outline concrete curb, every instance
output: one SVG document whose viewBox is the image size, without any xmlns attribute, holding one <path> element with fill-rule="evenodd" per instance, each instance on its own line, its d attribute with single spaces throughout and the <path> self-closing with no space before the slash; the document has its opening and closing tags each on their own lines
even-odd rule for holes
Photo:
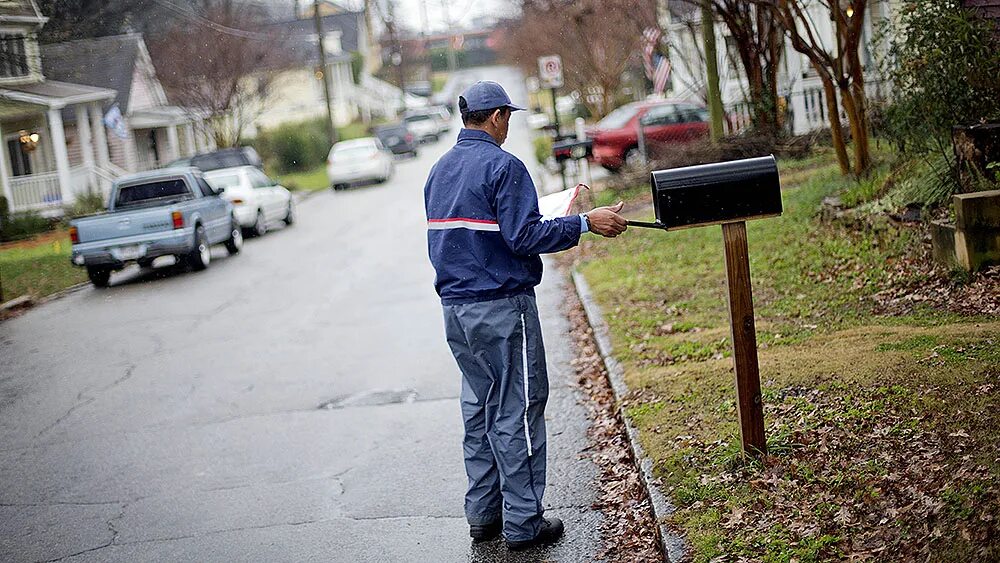
<svg viewBox="0 0 1000 563">
<path fill-rule="evenodd" d="M 319 194 L 329 190 L 329 187 L 316 190 L 299 190 L 291 192 L 296 203 L 304 202 Z"/>
<path fill-rule="evenodd" d="M 23 296 L 0 305 L 0 313 L 21 306 L 25 312 L 36 309 L 43 305 L 84 289 L 90 286 L 90 282 L 83 282 L 68 287 L 43 297 L 37 299 L 30 296 Z M 28 298 L 27 302 L 22 301 L 23 298 Z M 0 322 L 9 319 L 0 318 Z"/>
<path fill-rule="evenodd" d="M 659 489 L 657 480 L 653 474 L 653 463 L 645 453 L 639 441 L 638 431 L 631 422 L 622 408 L 622 400 L 629 391 L 624 379 L 624 368 L 613 356 L 608 327 L 583 275 L 574 269 L 572 273 L 572 280 L 591 327 L 614 392 L 620 415 L 625 425 L 627 434 L 640 477 L 650 499 L 654 518 L 657 524 L 657 530 L 665 560 L 669 562 L 677 562 L 682 560 L 686 551 L 686 540 L 664 524 L 665 519 L 675 512 L 675 507 Z"/>
</svg>

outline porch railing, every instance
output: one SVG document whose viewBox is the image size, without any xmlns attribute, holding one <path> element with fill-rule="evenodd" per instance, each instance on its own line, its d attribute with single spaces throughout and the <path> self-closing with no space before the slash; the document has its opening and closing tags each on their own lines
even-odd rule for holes
<svg viewBox="0 0 1000 563">
<path fill-rule="evenodd" d="M 110 170 L 99 167 L 78 166 L 70 168 L 70 185 L 61 190 L 57 171 L 9 178 L 11 197 L 11 211 L 16 212 L 36 211 L 48 216 L 57 216 L 63 213 L 62 207 L 70 202 L 73 196 L 99 192 L 106 202 L 114 180 L 121 175 L 117 170 Z"/>
<path fill-rule="evenodd" d="M 38 211 L 54 208 L 60 208 L 63 202 L 58 175 L 55 171 L 38 174 L 12 177 L 9 181 L 12 199 L 10 209 L 15 212 Z"/>
</svg>

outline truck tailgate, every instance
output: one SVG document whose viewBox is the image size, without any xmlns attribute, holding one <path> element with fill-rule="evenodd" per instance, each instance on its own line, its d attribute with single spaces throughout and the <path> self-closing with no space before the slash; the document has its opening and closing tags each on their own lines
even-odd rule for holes
<svg viewBox="0 0 1000 563">
<path fill-rule="evenodd" d="M 104 241 L 112 242 L 112 239 L 123 239 L 170 230 L 174 227 L 171 215 L 172 207 L 158 207 L 156 208 L 120 211 L 76 220 L 71 223 L 78 229 L 79 245 Z"/>
</svg>

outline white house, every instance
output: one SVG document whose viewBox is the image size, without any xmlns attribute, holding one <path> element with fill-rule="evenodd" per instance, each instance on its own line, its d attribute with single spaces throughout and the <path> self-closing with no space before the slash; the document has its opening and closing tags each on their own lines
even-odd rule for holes
<svg viewBox="0 0 1000 563">
<path fill-rule="evenodd" d="M 2 2 L 0 7 L 0 132 L 5 147 L 0 153 L 0 181 L 4 195 L 14 211 L 32 210 L 61 212 L 62 205 L 73 202 L 75 194 L 100 188 L 101 181 L 113 177 L 102 121 L 104 105 L 115 98 L 113 89 L 45 79 L 36 35 L 46 21 L 32 0 Z M 66 113 L 72 115 L 76 123 L 72 135 L 77 158 L 71 160 L 65 117 Z"/>
<path fill-rule="evenodd" d="M 689 0 L 660 0 L 660 23 L 664 33 L 672 66 L 672 95 L 678 97 L 704 98 L 706 89 L 700 7 Z M 821 82 L 805 56 L 796 51 L 786 39 L 779 75 L 779 96 L 783 97 L 787 106 L 790 130 L 797 135 L 828 127 L 826 106 Z M 715 27 L 719 72 L 723 102 L 729 112 L 739 114 L 746 111 L 745 104 L 747 85 L 734 40 L 723 22 L 717 20 Z M 898 0 L 869 0 L 862 40 L 862 61 L 866 68 L 866 87 L 870 96 L 878 97 L 883 94 L 875 71 L 876 55 L 872 50 L 879 24 L 893 16 Z M 835 49 L 835 38 L 828 10 L 817 2 L 806 3 L 819 38 L 831 53 Z"/>
<path fill-rule="evenodd" d="M 36 36 L 47 20 L 32 0 L 0 2 L 0 133 L 5 147 L 0 152 L 0 184 L 13 212 L 36 211 L 49 216 L 58 215 L 82 193 L 106 193 L 112 181 L 123 174 L 159 166 L 170 160 L 212 147 L 211 140 L 196 133 L 192 119 L 180 108 L 170 106 L 155 76 L 141 36 L 127 35 L 40 46 Z M 106 127 L 106 115 L 122 114 L 115 127 Z"/>
<path fill-rule="evenodd" d="M 270 129 L 284 123 L 297 122 L 327 115 L 323 80 L 329 80 L 335 125 L 342 126 L 358 119 L 367 120 L 377 116 L 394 117 L 403 93 L 397 88 L 372 76 L 364 63 L 372 57 L 367 24 L 363 12 L 343 11 L 321 17 L 322 41 L 326 62 L 325 72 L 319 72 L 318 38 L 313 18 L 274 23 L 271 27 L 278 37 L 282 37 L 290 59 L 282 68 L 267 70 L 275 73 L 267 98 L 261 101 L 261 110 L 249 132 L 252 136 L 257 129 Z M 359 78 L 355 83 L 353 67 L 360 63 Z"/>
<path fill-rule="evenodd" d="M 178 158 L 214 148 L 213 139 L 188 110 L 170 104 L 162 86 L 156 76 L 154 66 L 141 34 L 126 34 L 41 45 L 42 64 L 48 78 L 114 89 L 117 95 L 103 106 L 104 116 L 115 107 L 122 117 L 121 126 L 109 129 L 107 135 L 111 163 L 124 171 L 133 172 L 156 168 Z M 72 160 L 75 154 L 71 143 L 70 156 Z"/>
</svg>

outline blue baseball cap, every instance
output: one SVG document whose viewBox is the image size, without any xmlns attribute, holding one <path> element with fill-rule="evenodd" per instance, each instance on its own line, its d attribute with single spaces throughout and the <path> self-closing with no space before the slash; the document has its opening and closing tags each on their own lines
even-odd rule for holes
<svg viewBox="0 0 1000 563">
<path fill-rule="evenodd" d="M 466 100 L 467 107 L 462 109 L 462 111 L 471 112 L 493 109 L 503 107 L 508 107 L 512 111 L 524 110 L 525 108 L 512 104 L 511 100 L 505 91 L 498 83 L 491 81 L 478 81 L 467 88 L 460 96 Z"/>
</svg>

